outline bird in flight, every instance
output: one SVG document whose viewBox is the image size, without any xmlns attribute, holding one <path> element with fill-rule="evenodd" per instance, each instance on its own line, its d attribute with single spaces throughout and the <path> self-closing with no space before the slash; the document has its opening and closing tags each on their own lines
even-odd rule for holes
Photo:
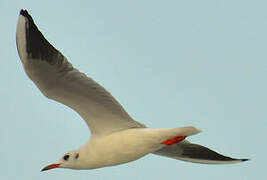
<svg viewBox="0 0 267 180">
<path fill-rule="evenodd" d="M 227 164 L 241 162 L 249 159 L 235 159 L 220 154 L 201 145 L 191 143 L 184 138 L 196 134 L 201 131 L 194 127 L 162 128 L 150 128 L 134 120 L 111 94 L 94 80 L 82 73 L 71 64 L 64 55 L 50 44 L 41 33 L 35 24 L 32 17 L 26 10 L 21 9 L 17 25 L 16 38 L 17 50 L 25 71 L 28 76 L 46 97 L 62 103 L 76 111 L 85 121 L 91 132 L 91 136 L 87 143 L 77 149 L 69 151 L 65 154 L 56 162 L 43 168 L 42 171 L 57 168 L 82 169 L 92 169 L 116 165 L 133 161 L 151 153 L 158 155 L 185 161 L 197 163 L 214 164 Z"/>
</svg>

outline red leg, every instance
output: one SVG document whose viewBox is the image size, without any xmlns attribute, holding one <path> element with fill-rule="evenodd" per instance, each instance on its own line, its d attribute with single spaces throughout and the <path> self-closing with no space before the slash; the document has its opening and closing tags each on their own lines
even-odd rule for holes
<svg viewBox="0 0 267 180">
<path fill-rule="evenodd" d="M 168 139 L 162 142 L 161 143 L 161 144 L 170 145 L 178 143 L 186 138 L 186 136 L 178 136 L 171 139 Z"/>
</svg>

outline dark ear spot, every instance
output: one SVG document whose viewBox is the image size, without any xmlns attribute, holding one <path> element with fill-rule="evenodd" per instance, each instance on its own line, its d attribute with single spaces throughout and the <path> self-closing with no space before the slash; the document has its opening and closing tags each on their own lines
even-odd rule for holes
<svg viewBox="0 0 267 180">
<path fill-rule="evenodd" d="M 78 152 L 75 156 L 75 159 L 78 159 L 79 155 L 79 154 Z"/>
</svg>

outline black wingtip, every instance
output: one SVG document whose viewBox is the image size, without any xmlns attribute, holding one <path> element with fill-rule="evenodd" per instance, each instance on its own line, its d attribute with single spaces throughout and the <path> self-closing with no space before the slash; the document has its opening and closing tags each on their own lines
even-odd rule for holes
<svg viewBox="0 0 267 180">
<path fill-rule="evenodd" d="M 21 9 L 20 11 L 20 15 L 24 16 L 26 18 L 33 23 L 33 20 L 31 16 L 26 9 Z"/>
<path fill-rule="evenodd" d="M 242 163 L 243 162 L 250 160 L 251 159 L 241 159 Z"/>
<path fill-rule="evenodd" d="M 29 16 L 28 12 L 26 11 L 28 10 L 22 9 L 20 11 L 20 15 L 25 16 L 25 17 Z"/>
<path fill-rule="evenodd" d="M 49 43 L 42 34 L 39 30 L 35 24 L 33 19 L 26 9 L 21 9 L 20 12 L 19 18 L 23 19 L 26 21 L 23 23 L 28 24 L 22 28 L 25 28 L 26 44 L 26 49 L 27 57 L 33 59 L 38 60 L 39 59 L 46 61 L 51 65 L 53 65 L 56 63 L 60 63 L 64 60 L 64 56 Z"/>
</svg>

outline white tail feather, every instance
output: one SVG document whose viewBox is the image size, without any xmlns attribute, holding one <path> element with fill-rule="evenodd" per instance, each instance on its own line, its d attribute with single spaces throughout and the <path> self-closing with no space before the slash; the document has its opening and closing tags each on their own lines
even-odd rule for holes
<svg viewBox="0 0 267 180">
<path fill-rule="evenodd" d="M 201 131 L 201 130 L 191 126 L 187 127 L 181 127 L 173 129 L 177 134 L 178 135 L 185 136 L 189 136 L 197 134 L 203 131 Z"/>
</svg>

